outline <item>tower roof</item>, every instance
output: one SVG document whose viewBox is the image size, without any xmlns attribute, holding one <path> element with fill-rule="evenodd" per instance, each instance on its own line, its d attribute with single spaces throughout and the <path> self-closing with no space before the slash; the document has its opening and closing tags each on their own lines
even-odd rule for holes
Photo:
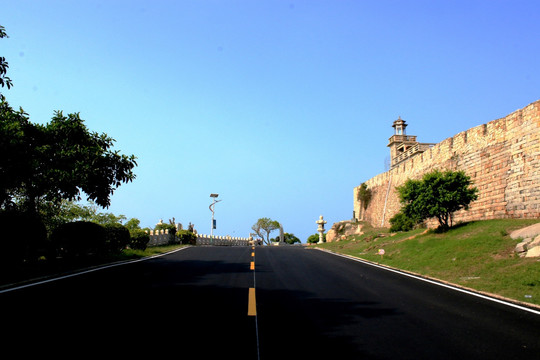
<svg viewBox="0 0 540 360">
<path fill-rule="evenodd" d="M 394 127 L 394 128 L 399 125 L 400 127 L 401 125 L 404 129 L 407 125 L 405 121 L 406 120 L 401 119 L 400 115 L 397 120 L 394 121 L 392 127 Z"/>
</svg>

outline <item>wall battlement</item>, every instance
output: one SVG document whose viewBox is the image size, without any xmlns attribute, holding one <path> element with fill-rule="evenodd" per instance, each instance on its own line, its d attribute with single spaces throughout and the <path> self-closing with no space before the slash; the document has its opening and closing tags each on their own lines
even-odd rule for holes
<svg viewBox="0 0 540 360">
<path fill-rule="evenodd" d="M 414 156 L 399 162 L 388 171 L 365 181 L 367 188 L 371 190 L 372 198 L 364 211 L 364 205 L 357 198 L 359 186 L 353 189 L 355 215 L 357 219 L 366 221 L 375 226 L 389 226 L 389 220 L 401 207 L 395 187 L 403 184 L 408 179 L 419 179 L 427 172 L 435 169 L 464 170 L 479 190 L 479 199 L 472 203 L 468 211 L 460 211 L 454 214 L 454 221 L 465 221 L 504 218 L 540 218 L 540 100 L 499 119 L 464 131 L 437 144 Z"/>
</svg>

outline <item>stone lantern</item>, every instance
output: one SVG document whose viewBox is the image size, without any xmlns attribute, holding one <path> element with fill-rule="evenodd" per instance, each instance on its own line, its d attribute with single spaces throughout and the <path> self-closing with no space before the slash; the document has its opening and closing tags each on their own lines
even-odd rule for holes
<svg viewBox="0 0 540 360">
<path fill-rule="evenodd" d="M 321 214 L 318 221 L 316 221 L 316 224 L 318 224 L 318 228 L 317 230 L 319 233 L 319 240 L 318 244 L 322 244 L 323 242 L 323 234 L 325 230 L 323 225 L 327 223 L 327 221 L 323 220 L 323 216 Z"/>
</svg>

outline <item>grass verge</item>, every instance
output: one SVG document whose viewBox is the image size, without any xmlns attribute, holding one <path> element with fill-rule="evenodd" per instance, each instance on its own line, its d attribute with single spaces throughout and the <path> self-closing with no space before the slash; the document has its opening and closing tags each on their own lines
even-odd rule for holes
<svg viewBox="0 0 540 360">
<path fill-rule="evenodd" d="M 445 233 L 437 233 L 431 230 L 419 229 L 404 233 L 390 234 L 387 229 L 379 229 L 365 226 L 363 235 L 350 237 L 346 240 L 318 245 L 319 247 L 427 276 L 481 291 L 532 304 L 540 305 L 540 258 L 521 258 L 514 253 L 513 249 L 520 240 L 512 240 L 509 235 L 512 231 L 538 222 L 538 219 L 526 220 L 504 219 L 471 222 L 456 226 Z M 379 249 L 384 249 L 385 255 L 378 255 Z"/>
</svg>

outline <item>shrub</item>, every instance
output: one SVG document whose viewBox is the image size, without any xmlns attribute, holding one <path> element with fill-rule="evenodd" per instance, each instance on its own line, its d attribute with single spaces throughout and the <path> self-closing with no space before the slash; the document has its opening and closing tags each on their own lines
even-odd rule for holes
<svg viewBox="0 0 540 360">
<path fill-rule="evenodd" d="M 168 230 L 169 232 L 169 234 L 175 234 L 177 230 L 175 225 L 174 224 L 160 223 L 155 226 L 154 230 Z"/>
<path fill-rule="evenodd" d="M 361 202 L 363 206 L 364 210 L 366 210 L 370 202 L 372 197 L 372 193 L 370 189 L 368 189 L 366 184 L 362 183 L 358 191 L 357 196 L 357 200 L 361 201 Z"/>
<path fill-rule="evenodd" d="M 9 265 L 20 263 L 27 261 L 35 261 L 42 255 L 46 254 L 47 244 L 47 232 L 45 226 L 39 217 L 35 215 L 13 211 L 0 212 L 0 227 L 2 230 L 2 236 L 0 236 L 0 264 Z"/>
<path fill-rule="evenodd" d="M 136 250 L 145 250 L 147 247 L 150 240 L 149 236 L 144 230 L 140 229 L 135 229 L 137 230 L 133 230 L 130 234 L 130 248 Z"/>
<path fill-rule="evenodd" d="M 318 243 L 319 241 L 319 235 L 317 232 L 316 234 L 310 235 L 307 240 L 307 243 Z M 323 233 L 323 242 L 326 242 L 326 233 Z"/>
<path fill-rule="evenodd" d="M 176 234 L 177 237 L 180 243 L 183 244 L 196 245 L 196 241 L 197 237 L 193 232 L 186 230 L 179 230 Z"/>
<path fill-rule="evenodd" d="M 121 252 L 124 248 L 130 244 L 130 233 L 128 229 L 124 226 L 118 223 L 112 223 L 104 226 L 106 233 L 106 248 L 109 253 L 117 253 Z"/>
<path fill-rule="evenodd" d="M 66 258 L 71 258 L 81 256 L 96 255 L 106 253 L 107 248 L 106 244 L 107 234 L 104 227 L 92 222 L 80 221 L 63 224 L 53 231 L 51 238 L 51 242 L 57 255 Z"/>
<path fill-rule="evenodd" d="M 417 222 L 410 218 L 402 212 L 401 211 L 397 213 L 390 219 L 390 225 L 391 223 L 390 231 L 392 232 L 403 231 L 409 231 L 413 229 Z"/>
</svg>

